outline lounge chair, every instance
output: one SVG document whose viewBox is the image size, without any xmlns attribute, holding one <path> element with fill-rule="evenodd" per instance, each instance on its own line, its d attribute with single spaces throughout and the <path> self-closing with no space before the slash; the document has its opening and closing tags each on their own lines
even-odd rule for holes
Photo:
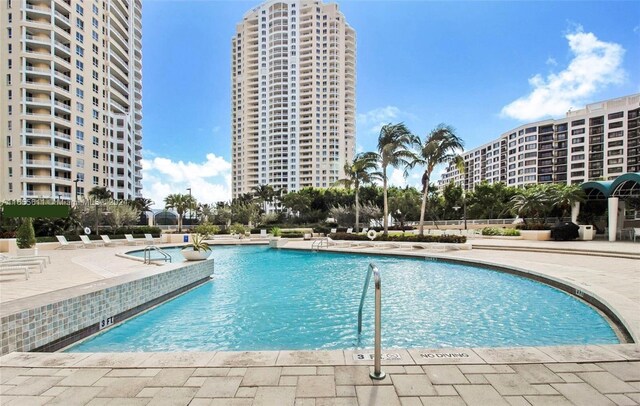
<svg viewBox="0 0 640 406">
<path fill-rule="evenodd" d="M 304 233 L 303 238 L 303 240 L 311 240 L 312 238 L 312 233 Z"/>
<path fill-rule="evenodd" d="M 260 238 L 268 238 L 268 234 L 266 229 L 261 229 L 260 232 Z"/>
<path fill-rule="evenodd" d="M 636 242 L 636 240 L 640 235 L 640 228 L 633 228 L 633 241 Z"/>
<path fill-rule="evenodd" d="M 138 245 L 138 243 L 145 243 L 145 241 L 137 239 L 136 239 L 130 234 L 125 234 L 125 237 L 128 245 Z"/>
<path fill-rule="evenodd" d="M 336 234 L 337 232 L 337 228 L 332 228 L 330 231 L 331 234 Z"/>
<path fill-rule="evenodd" d="M 157 239 L 152 236 L 152 234 L 144 234 L 145 238 L 145 242 L 149 245 L 152 245 L 160 242 L 160 240 L 159 238 Z"/>
<path fill-rule="evenodd" d="M 119 245 L 123 243 L 123 242 L 119 240 L 117 241 L 112 241 L 108 235 L 101 235 L 102 240 L 104 245 L 109 247 L 110 246 Z"/>
<path fill-rule="evenodd" d="M 86 235 L 81 235 L 80 237 L 83 244 L 85 248 L 94 248 L 98 246 L 99 245 L 104 245 L 104 244 L 99 242 L 95 242 L 89 239 L 90 238 Z"/>
<path fill-rule="evenodd" d="M 72 243 L 68 242 L 65 236 L 61 235 L 56 235 L 57 240 L 60 244 L 61 245 L 55 249 L 75 249 L 81 246 L 77 243 Z"/>
<path fill-rule="evenodd" d="M 346 233 L 348 234 L 352 234 L 353 232 L 353 228 L 347 228 Z"/>
<path fill-rule="evenodd" d="M 360 231 L 365 234 L 367 233 L 369 229 L 368 228 L 364 228 Z"/>
<path fill-rule="evenodd" d="M 37 260 L 42 261 L 42 262 L 46 268 L 46 263 L 51 264 L 51 260 L 50 256 L 42 255 L 38 255 L 34 256 L 30 255 L 20 256 L 10 256 L 2 254 L 0 254 L 0 262 L 3 260 Z"/>
<path fill-rule="evenodd" d="M 377 245 L 376 248 L 383 249 L 399 249 L 403 247 L 402 245 L 395 243 L 384 243 Z"/>
<path fill-rule="evenodd" d="M 29 280 L 29 267 L 25 266 L 21 266 L 3 265 L 0 264 L 0 272 L 11 273 L 25 272 L 25 280 Z"/>
<path fill-rule="evenodd" d="M 0 264 L 3 268 L 10 267 L 19 267 L 38 268 L 41 274 L 46 266 L 46 260 L 42 259 L 4 259 L 0 260 Z"/>
</svg>

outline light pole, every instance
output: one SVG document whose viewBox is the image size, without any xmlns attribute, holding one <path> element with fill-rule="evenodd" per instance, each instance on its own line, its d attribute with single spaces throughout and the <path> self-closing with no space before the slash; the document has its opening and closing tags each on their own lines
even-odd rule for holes
<svg viewBox="0 0 640 406">
<path fill-rule="evenodd" d="M 464 225 L 464 229 L 467 230 L 467 224 L 466 205 L 466 195 L 464 189 L 463 192 L 462 196 L 463 202 L 463 211 Z"/>
<path fill-rule="evenodd" d="M 77 206 L 78 192 L 78 183 L 80 180 L 77 174 L 75 181 L 74 179 L 73 182 L 75 185 L 75 199 L 74 199 Z"/>
</svg>

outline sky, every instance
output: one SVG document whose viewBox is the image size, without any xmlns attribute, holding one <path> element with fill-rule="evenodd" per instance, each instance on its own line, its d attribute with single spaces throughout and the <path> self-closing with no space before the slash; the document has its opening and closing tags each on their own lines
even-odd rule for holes
<svg viewBox="0 0 640 406">
<path fill-rule="evenodd" d="M 570 109 L 578 109 L 589 103 L 640 93 L 640 1 L 444 1 L 336 0 L 348 23 L 356 30 L 356 138 L 357 152 L 374 150 L 379 130 L 382 124 L 404 122 L 413 133 L 423 138 L 441 122 L 454 127 L 468 149 L 479 146 L 522 124 L 551 117 L 560 118 Z M 143 196 L 152 199 L 157 207 L 162 207 L 164 197 L 170 193 L 186 193 L 189 186 L 199 202 L 208 203 L 230 199 L 231 111 L 231 38 L 244 14 L 261 2 L 236 0 L 143 0 Z M 399 186 L 419 184 L 421 174 L 416 170 L 405 179 L 399 169 L 390 175 L 391 183 Z"/>
</svg>

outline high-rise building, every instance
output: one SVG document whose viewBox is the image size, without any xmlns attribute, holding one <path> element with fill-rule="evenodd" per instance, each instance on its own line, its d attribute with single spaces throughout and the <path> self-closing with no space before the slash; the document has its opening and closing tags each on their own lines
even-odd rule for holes
<svg viewBox="0 0 640 406">
<path fill-rule="evenodd" d="M 343 176 L 344 164 L 353 158 L 355 142 L 355 32 L 347 23 L 337 5 L 310 0 L 270 0 L 248 12 L 237 26 L 232 42 L 232 102 L 232 197 L 251 192 L 255 186 L 268 184 L 277 189 L 292 191 L 308 186 L 327 187 Z"/>
<path fill-rule="evenodd" d="M 94 186 L 106 187 L 118 199 L 136 198 L 141 193 L 142 105 L 142 43 L 141 0 L 4 0 L 0 9 L 1 30 L 0 37 L 0 68 L 2 84 L 0 98 L 0 200 L 27 198 L 48 198 L 71 201 L 78 195 L 86 195 Z"/>
<path fill-rule="evenodd" d="M 566 117 L 541 121 L 523 125 L 504 133 L 500 137 L 481 146 L 464 152 L 465 171 L 461 174 L 455 166 L 449 166 L 439 182 L 439 187 L 453 182 L 469 190 L 482 181 L 492 183 L 501 182 L 511 186 L 522 186 L 539 183 L 556 183 L 577 184 L 594 180 L 611 180 L 626 172 L 640 172 L 640 93 L 631 96 L 590 104 L 582 109 L 567 112 Z"/>
</svg>

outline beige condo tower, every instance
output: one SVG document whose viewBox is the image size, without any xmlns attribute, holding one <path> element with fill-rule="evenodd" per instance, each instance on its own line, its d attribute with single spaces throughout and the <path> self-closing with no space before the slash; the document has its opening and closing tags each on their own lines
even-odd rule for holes
<svg viewBox="0 0 640 406">
<path fill-rule="evenodd" d="M 95 186 L 107 187 L 116 199 L 132 199 L 141 195 L 142 103 L 142 45 L 141 0 L 3 0 L 1 4 L 0 67 L 2 84 L 0 98 L 0 201 L 24 198 L 51 198 L 64 201 L 70 201 L 89 192 Z"/>
<path fill-rule="evenodd" d="M 250 193 L 255 186 L 268 184 L 277 189 L 294 191 L 304 187 L 328 187 L 343 176 L 343 165 L 353 159 L 355 139 L 355 32 L 346 22 L 337 5 L 308 0 L 270 0 L 248 12 L 237 26 L 232 42 L 232 197 Z"/>
</svg>

